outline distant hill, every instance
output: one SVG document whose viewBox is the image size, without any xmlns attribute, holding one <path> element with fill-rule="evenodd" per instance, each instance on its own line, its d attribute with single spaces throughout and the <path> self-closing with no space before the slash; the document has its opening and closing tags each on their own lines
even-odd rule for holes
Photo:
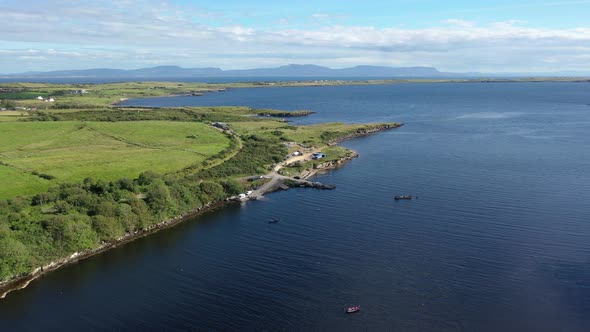
<svg viewBox="0 0 590 332">
<path fill-rule="evenodd" d="M 313 76 L 336 77 L 373 77 L 402 76 L 430 77 L 443 75 L 437 69 L 430 67 L 397 67 L 369 66 L 358 66 L 350 68 L 336 69 L 313 65 L 296 65 L 292 64 L 275 68 L 255 69 L 247 70 L 232 70 L 226 71 L 223 73 L 232 76 Z"/>
<path fill-rule="evenodd" d="M 218 68 L 184 68 L 176 66 L 159 66 L 157 67 L 145 68 L 129 70 L 101 68 L 82 70 L 66 70 L 42 72 L 30 72 L 19 74 L 6 75 L 6 76 L 23 77 L 107 77 L 111 78 L 122 77 L 128 78 L 137 77 L 173 77 L 210 76 L 216 76 L 224 72 Z"/>
<path fill-rule="evenodd" d="M 314 65 L 299 65 L 292 64 L 274 68 L 266 68 L 235 70 L 223 70 L 219 68 L 184 68 L 177 66 L 161 66 L 129 70 L 104 68 L 81 70 L 66 70 L 43 72 L 30 72 L 18 74 L 2 75 L 6 77 L 25 77 L 29 78 L 56 77 L 85 77 L 108 78 L 138 78 L 147 77 L 151 78 L 166 77 L 335 77 L 429 77 L 448 76 L 453 74 L 439 72 L 436 68 L 428 67 L 395 67 L 373 66 L 358 66 L 349 68 L 337 69 Z"/>
</svg>

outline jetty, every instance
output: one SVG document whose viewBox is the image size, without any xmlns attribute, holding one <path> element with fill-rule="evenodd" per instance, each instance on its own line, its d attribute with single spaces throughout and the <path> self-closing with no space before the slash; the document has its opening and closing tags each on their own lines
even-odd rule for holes
<svg viewBox="0 0 590 332">
<path fill-rule="evenodd" d="M 318 182 L 309 181 L 304 179 L 297 179 L 281 175 L 273 171 L 273 174 L 269 175 L 270 180 L 257 189 L 252 191 L 249 195 L 246 196 L 241 199 L 242 201 L 247 200 L 257 200 L 262 198 L 265 194 L 273 192 L 279 190 L 286 190 L 290 188 L 313 188 L 318 189 L 331 190 L 336 189 L 336 186 L 331 184 L 325 184 Z"/>
<path fill-rule="evenodd" d="M 247 180 L 251 179 L 255 180 L 262 179 L 270 179 L 268 181 L 258 188 L 248 193 L 247 195 L 237 198 L 238 201 L 257 200 L 262 198 L 265 194 L 280 190 L 286 190 L 290 188 L 310 188 L 326 190 L 331 190 L 336 189 L 336 186 L 332 184 L 328 184 L 307 180 L 309 178 L 315 174 L 318 170 L 297 175 L 291 177 L 279 174 L 279 171 L 284 167 L 293 163 L 313 159 L 313 155 L 321 152 L 321 148 L 316 148 L 306 152 L 294 154 L 289 156 L 281 162 L 276 164 L 268 174 L 246 178 Z"/>
</svg>

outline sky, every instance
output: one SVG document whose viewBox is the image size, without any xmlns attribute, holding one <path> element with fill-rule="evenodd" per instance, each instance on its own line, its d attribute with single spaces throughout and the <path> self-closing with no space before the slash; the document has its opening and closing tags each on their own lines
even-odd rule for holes
<svg viewBox="0 0 590 332">
<path fill-rule="evenodd" d="M 164 65 L 175 65 L 192 68 L 217 67 L 224 69 L 242 69 L 279 66 L 289 64 L 312 64 L 341 68 L 359 65 L 410 66 L 431 66 L 445 72 L 534 73 L 565 71 L 590 72 L 590 0 L 504 0 L 482 1 L 470 0 L 366 0 L 362 1 L 328 0 L 273 0 L 163 0 L 159 1 L 143 0 L 0 0 L 0 74 L 71 69 L 108 68 L 132 69 Z"/>
</svg>

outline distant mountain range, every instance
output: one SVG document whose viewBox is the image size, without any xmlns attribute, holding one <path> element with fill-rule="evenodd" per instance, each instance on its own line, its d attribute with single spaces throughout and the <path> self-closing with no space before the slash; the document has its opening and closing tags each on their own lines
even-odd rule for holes
<svg viewBox="0 0 590 332">
<path fill-rule="evenodd" d="M 129 70 L 104 68 L 81 70 L 66 70 L 42 72 L 29 72 L 17 74 L 1 75 L 5 77 L 64 77 L 129 78 L 187 77 L 433 77 L 448 76 L 457 74 L 441 73 L 436 68 L 428 67 L 397 67 L 371 66 L 358 66 L 349 68 L 337 69 L 314 65 L 298 65 L 292 64 L 274 68 L 266 68 L 235 70 L 223 70 L 219 68 L 184 68 L 177 66 L 162 66 Z"/>
<path fill-rule="evenodd" d="M 223 70 L 219 68 L 208 67 L 202 68 L 184 68 L 177 66 L 161 66 L 129 70 L 104 68 L 81 70 L 66 70 L 42 72 L 30 72 L 15 74 L 0 75 L 3 79 L 28 78 L 48 79 L 55 78 L 88 78 L 111 79 L 147 79 L 200 78 L 216 78 L 220 77 L 239 78 L 270 78 L 274 77 L 281 78 L 313 77 L 318 78 L 395 78 L 403 77 L 428 78 L 443 78 L 506 77 L 590 77 L 590 72 L 575 72 L 569 71 L 546 73 L 458 73 L 442 72 L 432 67 L 396 67 L 361 65 L 349 68 L 335 69 L 309 64 L 305 65 L 291 64 L 274 68 L 266 68 L 235 70 Z"/>
</svg>

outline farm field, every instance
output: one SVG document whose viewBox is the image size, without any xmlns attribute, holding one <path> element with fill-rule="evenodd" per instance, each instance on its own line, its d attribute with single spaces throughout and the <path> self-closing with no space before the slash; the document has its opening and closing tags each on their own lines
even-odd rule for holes
<svg viewBox="0 0 590 332">
<path fill-rule="evenodd" d="M 26 116 L 14 115 L 8 115 L 0 114 L 0 122 L 13 122 L 21 120 L 26 118 Z"/>
<path fill-rule="evenodd" d="M 174 172 L 189 166 L 197 165 L 228 147 L 230 142 L 228 138 L 220 132 L 204 123 L 157 121 L 127 122 L 90 122 L 65 121 L 61 122 L 0 122 L 0 161 L 4 164 L 0 169 L 0 178 L 2 185 L 0 191 L 0 198 L 8 198 L 40 192 L 55 184 L 80 181 L 87 177 L 114 180 L 125 177 L 134 178 L 146 170 L 163 173 Z"/>
</svg>

